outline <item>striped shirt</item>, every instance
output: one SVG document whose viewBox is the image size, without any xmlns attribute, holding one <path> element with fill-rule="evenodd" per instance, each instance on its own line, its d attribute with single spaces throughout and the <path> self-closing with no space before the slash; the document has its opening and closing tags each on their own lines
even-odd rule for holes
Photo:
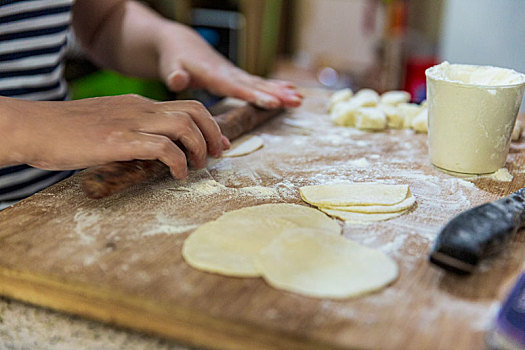
<svg viewBox="0 0 525 350">
<path fill-rule="evenodd" d="M 41 100 L 61 101 L 66 99 L 68 94 L 67 86 L 63 76 L 63 61 L 71 18 L 71 7 L 74 0 L 0 0 L 0 96 L 29 100 Z M 71 175 L 74 171 L 50 171 L 34 168 L 27 165 L 0 167 L 0 201 L 11 201 L 21 199 L 47 187 Z"/>
</svg>

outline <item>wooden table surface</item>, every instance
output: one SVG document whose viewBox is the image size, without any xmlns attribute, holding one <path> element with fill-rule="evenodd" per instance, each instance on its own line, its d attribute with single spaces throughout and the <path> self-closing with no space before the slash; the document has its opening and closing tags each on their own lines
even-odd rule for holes
<svg viewBox="0 0 525 350">
<path fill-rule="evenodd" d="M 191 345 L 231 349 L 452 349 L 479 349 L 503 298 L 524 266 L 525 236 L 519 233 L 503 253 L 481 264 L 476 273 L 468 277 L 456 277 L 427 263 L 429 251 L 440 227 L 455 215 L 468 208 L 498 198 L 524 186 L 522 142 L 512 143 L 507 165 L 514 178 L 512 182 L 500 182 L 487 178 L 465 180 L 445 174 L 432 167 L 427 158 L 426 136 L 406 129 L 372 133 L 332 126 L 325 111 L 328 91 L 308 88 L 304 106 L 278 117 L 253 132 L 265 140 L 264 148 L 248 156 L 211 162 L 207 170 L 193 171 L 187 181 L 176 181 L 167 177 L 139 185 L 122 194 L 96 201 L 87 199 L 80 190 L 79 177 L 75 176 L 0 212 L 0 293 L 5 296 L 103 321 L 168 337 Z M 410 212 L 396 219 L 364 226 L 341 223 L 345 237 L 387 253 L 399 263 L 400 279 L 382 291 L 362 297 L 340 301 L 315 299 L 273 289 L 260 278 L 243 279 L 226 277 L 197 271 L 186 265 L 181 256 L 181 245 L 188 234 L 201 224 L 220 216 L 224 211 L 265 203 L 302 203 L 298 191 L 301 185 L 331 183 L 343 181 L 373 181 L 408 184 L 418 203 Z"/>
</svg>

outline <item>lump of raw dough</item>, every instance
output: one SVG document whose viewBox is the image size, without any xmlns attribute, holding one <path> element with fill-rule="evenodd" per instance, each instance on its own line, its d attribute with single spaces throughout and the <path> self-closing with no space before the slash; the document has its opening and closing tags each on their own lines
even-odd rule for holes
<svg viewBox="0 0 525 350">
<path fill-rule="evenodd" d="M 184 242 L 182 253 L 185 260 L 189 265 L 202 270 L 232 276 L 256 277 L 261 275 L 252 262 L 258 252 L 286 229 L 298 227 L 306 227 L 317 230 L 326 235 L 339 235 L 341 230 L 338 223 L 324 214 L 314 209 L 303 206 L 290 204 L 267 204 L 231 211 L 224 214 L 216 220 L 206 223 L 193 232 Z"/>
<path fill-rule="evenodd" d="M 379 102 L 380 98 L 378 93 L 375 91 L 371 89 L 366 88 L 358 91 L 353 99 L 355 99 L 359 101 L 359 105 L 363 107 L 367 107 L 376 106 Z"/>
<path fill-rule="evenodd" d="M 314 230 L 296 229 L 286 231 L 261 250 L 256 259 L 255 264 L 267 283 L 279 289 L 283 289 L 312 297 L 331 298 L 346 298 L 377 290 L 384 287 L 395 280 L 398 275 L 398 268 L 396 263 L 386 255 L 379 251 L 364 247 L 341 236 L 328 236 L 320 234 Z"/>
<path fill-rule="evenodd" d="M 425 107 L 425 109 L 422 109 L 419 113 L 412 121 L 411 127 L 417 132 L 426 133 L 428 132 L 428 111 Z"/>
<path fill-rule="evenodd" d="M 522 131 L 522 122 L 521 124 L 520 120 L 518 120 L 517 119 L 512 132 L 511 139 L 513 141 L 517 141 L 520 139 Z"/>
<path fill-rule="evenodd" d="M 404 118 L 403 127 L 404 128 L 409 128 L 412 126 L 412 122 L 418 115 L 422 110 L 422 107 L 417 104 L 411 103 L 402 103 L 397 106 L 397 107 Z"/>
<path fill-rule="evenodd" d="M 362 89 L 356 96 L 347 101 L 337 103 L 332 109 L 330 116 L 334 124 L 342 126 L 347 126 L 352 127 L 356 126 L 356 114 L 358 110 L 363 107 L 371 106 L 375 106 L 376 100 L 373 94 L 366 92 L 362 92 Z"/>
<path fill-rule="evenodd" d="M 403 116 L 398 108 L 392 105 L 382 104 L 381 104 L 377 107 L 379 108 L 383 111 L 387 119 L 387 127 L 395 129 L 399 129 L 403 128 L 404 120 L 404 116 Z"/>
<path fill-rule="evenodd" d="M 410 101 L 411 97 L 410 93 L 403 91 L 397 90 L 393 90 L 383 93 L 380 98 L 380 102 L 383 104 L 393 105 L 397 105 L 401 103 L 405 103 Z"/>
<path fill-rule="evenodd" d="M 504 182 L 511 182 L 513 179 L 513 175 L 505 168 L 500 168 L 495 172 L 487 176 L 485 177 L 487 177 L 494 180 Z"/>
<path fill-rule="evenodd" d="M 369 130 L 384 130 L 387 125 L 387 118 L 384 112 L 380 109 L 376 107 L 362 107 L 357 109 L 355 113 L 355 126 L 360 129 Z"/>
<path fill-rule="evenodd" d="M 353 91 L 351 89 L 347 88 L 345 89 L 339 90 L 332 94 L 329 100 L 328 105 L 328 111 L 331 112 L 335 106 L 335 105 L 341 103 L 339 102 L 344 102 L 349 100 L 351 99 L 353 95 Z"/>
<path fill-rule="evenodd" d="M 413 103 L 409 103 L 410 95 L 407 91 L 395 90 L 386 92 L 380 96 L 377 92 L 371 89 L 361 89 L 352 97 L 345 89 L 333 94 L 330 104 L 331 111 L 330 115 L 333 123 L 340 126 L 355 127 L 365 130 L 381 130 L 387 128 L 397 129 L 406 128 L 411 128 L 418 132 L 428 132 L 428 114 L 426 106 L 426 101 L 421 105 Z"/>
<path fill-rule="evenodd" d="M 223 152 L 222 157 L 236 157 L 246 155 L 251 153 L 263 147 L 264 143 L 262 138 L 258 136 L 254 135 L 245 135 L 232 142 L 230 149 Z"/>
<path fill-rule="evenodd" d="M 331 119 L 334 124 L 341 126 L 355 126 L 355 112 L 360 106 L 354 102 L 343 102 L 345 103 L 340 103 L 335 106 L 332 110 L 331 115 Z"/>
</svg>

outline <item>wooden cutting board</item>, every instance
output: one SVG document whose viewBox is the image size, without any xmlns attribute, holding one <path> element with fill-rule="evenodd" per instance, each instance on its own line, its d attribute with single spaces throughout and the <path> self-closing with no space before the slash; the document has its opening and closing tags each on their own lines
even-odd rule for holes
<svg viewBox="0 0 525 350">
<path fill-rule="evenodd" d="M 166 178 L 136 186 L 125 193 L 97 201 L 87 199 L 80 190 L 79 177 L 75 176 L 0 213 L 0 293 L 8 297 L 110 323 L 169 337 L 191 345 L 225 349 L 452 349 L 479 349 L 502 299 L 524 266 L 525 235 L 519 233 L 502 255 L 483 263 L 478 272 L 469 277 L 457 277 L 430 266 L 427 261 L 429 251 L 440 227 L 456 214 L 472 206 L 501 197 L 525 185 L 522 153 L 525 143 L 513 143 L 506 166 L 514 176 L 513 182 L 500 182 L 486 178 L 467 181 L 442 173 L 431 166 L 427 156 L 426 135 L 403 129 L 371 133 L 331 125 L 325 110 L 328 91 L 304 90 L 306 97 L 303 107 L 278 117 L 255 131 L 266 141 L 264 148 L 248 156 L 211 162 L 209 169 L 193 172 L 189 180 L 182 182 Z M 181 256 L 181 245 L 190 232 L 200 225 L 219 216 L 225 211 L 265 203 L 302 203 L 298 191 L 299 186 L 343 181 L 374 181 L 409 184 L 418 204 L 409 213 L 393 220 L 367 225 L 342 225 L 347 238 L 385 252 L 399 262 L 400 278 L 387 289 L 364 297 L 340 301 L 313 299 L 271 288 L 261 279 L 230 278 L 198 271 L 186 265 Z"/>
</svg>

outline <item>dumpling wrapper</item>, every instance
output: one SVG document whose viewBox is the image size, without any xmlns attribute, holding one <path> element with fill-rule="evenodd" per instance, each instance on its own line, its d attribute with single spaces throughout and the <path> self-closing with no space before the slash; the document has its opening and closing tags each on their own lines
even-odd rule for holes
<svg viewBox="0 0 525 350">
<path fill-rule="evenodd" d="M 201 270 L 230 276 L 249 277 L 257 277 L 261 274 L 255 267 L 253 262 L 259 251 L 285 230 L 304 226 L 319 230 L 324 236 L 331 235 L 339 235 L 341 231 L 340 225 L 334 220 L 314 209 L 303 206 L 291 204 L 265 204 L 257 206 L 244 208 L 226 213 L 214 221 L 209 222 L 196 229 L 185 241 L 183 245 L 182 254 L 186 262 L 191 266 Z"/>
<path fill-rule="evenodd" d="M 338 299 L 351 297 L 378 290 L 392 282 L 398 277 L 398 266 L 391 258 L 379 251 L 362 246 L 341 236 L 328 236 L 320 234 L 314 230 L 301 229 L 287 231 L 277 237 L 258 254 L 255 264 L 267 283 L 276 288 L 285 290 L 316 298 L 331 298 Z"/>
<path fill-rule="evenodd" d="M 365 224 L 373 222 L 389 220 L 390 219 L 400 216 L 406 212 L 405 210 L 399 212 L 389 213 L 367 213 L 353 212 L 338 210 L 327 209 L 322 207 L 319 207 L 320 210 L 329 215 L 343 220 L 347 222 L 359 224 Z"/>
<path fill-rule="evenodd" d="M 371 214 L 378 213 L 394 213 L 404 211 L 410 208 L 414 205 L 416 201 L 414 197 L 409 190 L 407 197 L 402 202 L 391 205 L 377 205 L 337 206 L 326 206 L 321 208 L 328 209 L 332 210 Z"/>
<path fill-rule="evenodd" d="M 310 204 L 317 206 L 342 206 L 365 205 L 391 205 L 399 203 L 407 198 L 408 190 L 408 185 L 393 185 L 373 183 L 345 183 L 341 184 L 305 186 L 300 188 L 300 193 L 303 200 Z"/>
<path fill-rule="evenodd" d="M 230 149 L 223 152 L 222 157 L 236 157 L 246 155 L 251 153 L 263 147 L 264 143 L 263 139 L 261 137 L 254 135 L 245 135 L 232 142 Z"/>
</svg>

